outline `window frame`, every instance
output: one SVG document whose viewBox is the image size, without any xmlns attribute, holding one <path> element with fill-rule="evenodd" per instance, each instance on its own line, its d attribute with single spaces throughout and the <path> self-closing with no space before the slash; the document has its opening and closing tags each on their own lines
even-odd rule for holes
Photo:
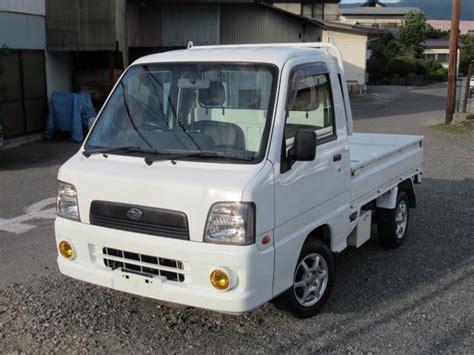
<svg viewBox="0 0 474 355">
<path fill-rule="evenodd" d="M 286 98 L 285 103 L 285 121 L 283 133 L 283 142 L 285 142 L 285 133 L 288 117 L 288 112 L 287 108 L 289 103 L 290 97 L 292 90 L 292 83 L 295 72 L 303 67 L 312 66 L 318 66 L 322 70 L 318 71 L 311 75 L 325 75 L 329 86 L 329 97 L 331 105 L 331 121 L 333 129 L 331 135 L 326 136 L 322 138 L 317 138 L 317 146 L 336 140 L 337 140 L 337 132 L 335 112 L 334 99 L 332 83 L 330 76 L 330 72 L 326 64 L 322 62 L 315 62 L 313 63 L 307 63 L 295 65 L 291 70 L 289 74 L 288 83 L 288 89 Z"/>
<path fill-rule="evenodd" d="M 206 66 L 245 67 L 253 68 L 260 67 L 265 68 L 271 74 L 272 78 L 267 114 L 260 144 L 260 150 L 253 160 L 248 161 L 244 160 L 206 159 L 191 157 L 178 158 L 175 160 L 186 160 L 198 162 L 222 164 L 247 165 L 255 165 L 259 164 L 267 158 L 271 139 L 273 122 L 275 118 L 275 113 L 277 109 L 278 95 L 281 76 L 281 70 L 276 64 L 267 62 L 239 61 L 235 62 L 231 61 L 179 61 L 175 62 L 165 61 L 157 61 L 155 62 L 133 63 L 123 72 L 120 78 L 115 84 L 98 113 L 94 125 L 81 146 L 85 149 L 90 142 L 92 136 L 92 132 L 103 117 L 103 113 L 116 91 L 120 89 L 120 82 L 124 79 L 128 72 L 136 68 L 154 66 L 161 66 L 165 67 L 193 65 L 198 64 Z M 142 154 L 136 153 L 128 153 L 114 152 L 108 154 L 135 156 L 142 156 Z M 170 99 L 177 94 L 176 86 L 174 91 L 169 91 Z M 164 114 L 168 118 L 171 114 L 169 110 Z"/>
<path fill-rule="evenodd" d="M 320 70 L 315 70 L 315 75 L 325 75 L 329 86 L 329 96 L 331 107 L 333 133 L 332 134 L 322 138 L 317 138 L 316 147 L 337 140 L 337 132 L 335 110 L 333 88 L 329 70 L 325 62 L 312 62 L 310 63 L 306 63 L 295 65 L 290 71 L 288 79 L 288 87 L 285 102 L 285 121 L 282 135 L 281 144 L 280 169 L 280 174 L 283 174 L 291 170 L 288 165 L 288 161 L 285 134 L 288 117 L 288 110 L 287 110 L 292 89 L 292 83 L 295 72 L 303 67 L 312 66 L 319 66 Z"/>
</svg>

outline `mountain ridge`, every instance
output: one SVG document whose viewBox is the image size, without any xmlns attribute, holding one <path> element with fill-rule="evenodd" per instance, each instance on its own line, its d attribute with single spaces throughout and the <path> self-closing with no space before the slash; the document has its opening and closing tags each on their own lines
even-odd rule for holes
<svg viewBox="0 0 474 355">
<path fill-rule="evenodd" d="M 439 0 L 435 1 L 431 0 L 403 0 L 397 3 L 386 3 L 387 7 L 417 7 L 424 11 L 428 19 L 450 20 L 451 16 L 451 8 L 452 0 Z M 470 0 L 461 0 L 461 20 L 474 21 L 474 1 Z M 360 6 L 364 1 L 359 2 L 361 3 L 347 4 L 339 4 L 341 9 L 348 8 L 352 8 Z"/>
</svg>

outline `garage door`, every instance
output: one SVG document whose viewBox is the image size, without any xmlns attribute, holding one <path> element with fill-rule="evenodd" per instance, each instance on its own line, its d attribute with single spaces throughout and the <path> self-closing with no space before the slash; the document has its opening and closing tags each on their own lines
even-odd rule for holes
<svg viewBox="0 0 474 355">
<path fill-rule="evenodd" d="M 45 56 L 43 51 L 32 51 L 10 50 L 5 62 L 4 74 L 2 75 L 3 89 L 0 102 L 0 115 L 3 125 L 3 134 L 5 139 L 12 138 L 23 135 L 44 131 L 47 111 L 47 101 L 45 71 Z"/>
</svg>

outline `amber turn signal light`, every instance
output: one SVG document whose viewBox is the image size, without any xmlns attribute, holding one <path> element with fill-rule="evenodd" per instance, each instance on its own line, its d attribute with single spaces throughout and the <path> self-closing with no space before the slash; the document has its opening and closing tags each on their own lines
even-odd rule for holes
<svg viewBox="0 0 474 355">
<path fill-rule="evenodd" d="M 65 241 L 61 241 L 59 244 L 59 251 L 62 256 L 67 259 L 71 259 L 74 255 L 74 251 L 72 246 L 69 242 Z"/>
<path fill-rule="evenodd" d="M 230 284 L 230 279 L 226 272 L 222 270 L 218 269 L 211 271 L 210 278 L 211 283 L 216 289 L 221 290 L 225 290 L 229 288 Z"/>
</svg>

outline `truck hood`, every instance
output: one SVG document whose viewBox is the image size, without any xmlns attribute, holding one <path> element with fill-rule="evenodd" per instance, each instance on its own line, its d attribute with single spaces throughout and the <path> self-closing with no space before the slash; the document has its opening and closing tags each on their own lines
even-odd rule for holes
<svg viewBox="0 0 474 355">
<path fill-rule="evenodd" d="M 169 161 L 158 161 L 147 167 L 142 157 L 130 157 L 115 155 L 110 155 L 106 158 L 99 154 L 86 158 L 79 153 L 74 156 L 61 167 L 58 178 L 62 181 L 73 184 L 77 190 L 81 223 L 90 223 L 89 214 L 92 201 L 97 200 L 166 209 L 183 212 L 187 215 L 190 233 L 190 239 L 194 241 L 202 241 L 207 215 L 212 204 L 221 201 L 241 201 L 244 188 L 253 177 L 261 170 L 265 163 L 255 164 L 228 164 L 188 161 L 177 161 L 175 166 Z"/>
</svg>

